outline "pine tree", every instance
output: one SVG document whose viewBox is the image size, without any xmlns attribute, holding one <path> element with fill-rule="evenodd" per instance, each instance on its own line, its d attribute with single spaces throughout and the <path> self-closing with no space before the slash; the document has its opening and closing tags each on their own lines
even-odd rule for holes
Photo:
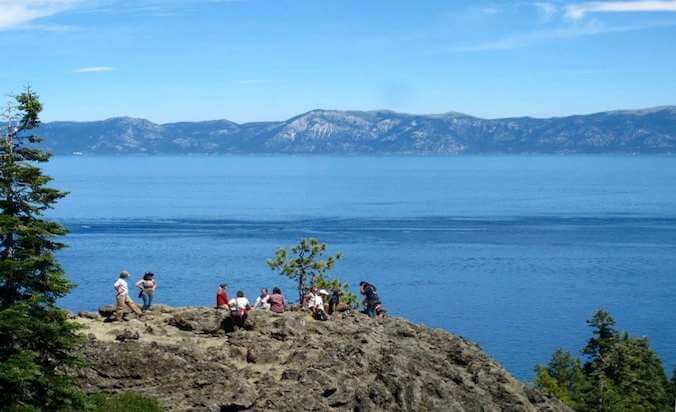
<svg viewBox="0 0 676 412">
<path fill-rule="evenodd" d="M 280 248 L 276 251 L 275 257 L 267 260 L 268 266 L 273 270 L 277 270 L 281 274 L 297 281 L 297 285 L 299 296 L 299 303 L 302 303 L 303 297 L 308 289 L 308 281 L 313 285 L 315 276 L 320 275 L 324 275 L 333 268 L 335 263 L 343 256 L 339 253 L 324 260 L 320 260 L 326 250 L 327 245 L 314 238 L 306 238 L 301 240 L 299 244 L 291 248 L 290 254 L 286 249 Z"/>
<path fill-rule="evenodd" d="M 83 397 L 66 374 L 67 369 L 78 364 L 78 359 L 72 354 L 74 348 L 80 341 L 75 324 L 69 321 L 66 312 L 57 307 L 56 300 L 67 294 L 73 286 L 67 279 L 63 270 L 55 259 L 54 253 L 65 246 L 57 240 L 67 232 L 61 225 L 43 218 L 43 214 L 67 194 L 47 186 L 51 178 L 43 174 L 38 164 L 49 161 L 50 155 L 35 146 L 41 140 L 32 133 L 40 124 L 39 116 L 42 106 L 37 95 L 27 88 L 23 93 L 15 97 L 5 113 L 5 123 L 0 146 L 0 409 L 42 409 L 46 410 L 83 409 Z"/>
<path fill-rule="evenodd" d="M 587 382 L 580 361 L 572 356 L 569 352 L 559 349 L 553 354 L 551 359 L 547 366 L 538 365 L 536 368 L 536 375 L 535 386 L 539 389 L 556 397 L 575 410 L 581 410 L 583 406 L 581 396 L 585 389 Z"/>
<path fill-rule="evenodd" d="M 658 356 L 650 347 L 648 339 L 632 337 L 627 332 L 621 333 L 615 329 L 615 322 L 608 312 L 599 309 L 587 323 L 593 329 L 592 336 L 581 352 L 587 359 L 582 368 L 579 361 L 561 350 L 556 352 L 547 367 L 537 366 L 536 387 L 560 399 L 578 411 L 641 411 L 668 412 L 673 410 L 673 402 L 670 398 L 670 385 Z"/>
</svg>

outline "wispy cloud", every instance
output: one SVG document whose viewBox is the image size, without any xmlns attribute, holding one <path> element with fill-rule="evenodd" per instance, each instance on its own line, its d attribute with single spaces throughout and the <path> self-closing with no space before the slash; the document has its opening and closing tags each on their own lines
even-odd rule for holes
<svg viewBox="0 0 676 412">
<path fill-rule="evenodd" d="M 549 21 L 559 13 L 559 9 L 558 5 L 552 3 L 544 2 L 535 2 L 531 5 L 536 8 L 539 14 L 544 21 Z"/>
<path fill-rule="evenodd" d="M 574 20 L 578 20 L 591 13 L 636 12 L 676 12 L 676 0 L 635 0 L 631 1 L 599 1 L 587 2 L 565 6 L 565 12 L 566 16 Z"/>
<path fill-rule="evenodd" d="M 492 41 L 455 47 L 445 50 L 452 52 L 472 52 L 491 51 L 508 50 L 520 48 L 528 46 L 532 44 L 549 40 L 556 40 L 623 32 L 636 31 L 662 27 L 669 27 L 676 26 L 676 23 L 642 24 L 619 26 L 608 26 L 596 20 L 592 20 L 584 24 L 548 29 L 538 30 L 522 34 L 515 35 Z"/>
<path fill-rule="evenodd" d="M 76 69 L 73 70 L 73 73 L 93 73 L 108 72 L 113 71 L 116 69 L 115 68 L 107 66 L 95 66 L 93 67 L 84 67 Z"/>
<path fill-rule="evenodd" d="M 38 19 L 59 13 L 74 7 L 83 0 L 0 0 L 0 30 L 6 30 L 24 25 Z"/>
</svg>

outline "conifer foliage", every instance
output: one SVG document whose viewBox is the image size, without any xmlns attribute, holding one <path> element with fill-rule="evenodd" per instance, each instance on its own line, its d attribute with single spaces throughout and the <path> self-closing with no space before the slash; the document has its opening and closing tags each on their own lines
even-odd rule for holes
<svg viewBox="0 0 676 412">
<path fill-rule="evenodd" d="M 315 238 L 303 238 L 297 246 L 292 247 L 290 251 L 282 248 L 277 249 L 275 256 L 267 261 L 269 267 L 296 281 L 299 295 L 299 302 L 302 302 L 304 296 L 308 290 L 308 284 L 314 284 L 316 276 L 324 276 L 334 267 L 336 262 L 343 256 L 339 253 L 321 260 L 328 246 Z"/>
<path fill-rule="evenodd" d="M 0 409 L 37 410 L 82 410 L 84 398 L 64 372 L 79 363 L 72 350 L 79 342 L 76 325 L 68 320 L 67 313 L 56 306 L 57 299 L 66 295 L 73 286 L 67 279 L 63 270 L 53 254 L 65 245 L 57 240 L 67 232 L 64 227 L 43 217 L 44 212 L 67 194 L 47 186 L 51 178 L 43 174 L 39 164 L 49 161 L 50 155 L 35 146 L 41 140 L 32 133 L 40 124 L 39 116 L 42 106 L 37 95 L 29 88 L 13 99 L 5 110 L 0 141 Z"/>
<path fill-rule="evenodd" d="M 584 364 L 563 350 L 557 350 L 547 366 L 539 365 L 536 369 L 537 374 L 535 383 L 538 388 L 558 398 L 577 411 L 665 411 L 673 411 L 672 389 L 660 360 L 655 352 L 651 349 L 647 338 L 632 337 L 627 332 L 621 333 L 615 329 L 615 321 L 606 310 L 598 310 L 587 323 L 592 329 L 592 336 L 582 350 L 585 360 Z"/>
</svg>

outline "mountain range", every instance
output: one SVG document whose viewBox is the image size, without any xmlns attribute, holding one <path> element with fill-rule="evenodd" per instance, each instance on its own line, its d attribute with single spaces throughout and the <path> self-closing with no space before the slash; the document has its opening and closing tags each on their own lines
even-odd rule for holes
<svg viewBox="0 0 676 412">
<path fill-rule="evenodd" d="M 81 122 L 59 121 L 44 123 L 38 133 L 45 138 L 43 145 L 56 154 L 110 155 L 115 154 L 230 154 L 280 153 L 317 154 L 417 154 L 425 155 L 470 154 L 571 154 L 582 153 L 661 154 L 676 153 L 676 105 L 639 110 L 611 111 L 592 114 L 550 118 L 521 117 L 497 119 L 484 119 L 454 112 L 432 115 L 418 115 L 384 111 L 358 111 L 314 110 L 283 121 L 259 122 L 240 124 L 225 120 L 157 124 L 144 119 L 121 117 L 99 121 Z"/>
</svg>

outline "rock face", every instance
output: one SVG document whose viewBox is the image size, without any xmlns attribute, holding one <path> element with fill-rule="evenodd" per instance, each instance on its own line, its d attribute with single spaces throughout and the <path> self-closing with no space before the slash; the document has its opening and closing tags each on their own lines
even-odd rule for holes
<svg viewBox="0 0 676 412">
<path fill-rule="evenodd" d="M 600 153 L 676 153 L 676 106 L 630 111 L 615 111 L 584 115 L 542 119 L 523 117 L 499 119 L 483 119 L 454 112 L 435 115 L 416 115 L 386 111 L 356 111 L 314 110 L 281 122 L 265 122 L 238 124 L 226 120 L 159 124 L 136 118 L 115 118 L 93 122 L 52 122 L 43 124 L 38 132 L 47 139 L 41 144 L 56 154 L 125 154 L 248 153 L 415 154 L 429 154 Z"/>
<path fill-rule="evenodd" d="M 81 350 L 89 365 L 78 372 L 84 390 L 114 392 L 131 390 L 158 397 L 168 410 L 240 411 L 249 410 L 301 411 L 305 410 L 398 411 L 569 411 L 566 407 L 519 382 L 474 344 L 447 332 L 415 325 L 398 318 L 372 319 L 360 314 L 344 313 L 334 320 L 319 323 L 303 312 L 288 312 L 280 315 L 261 311 L 251 312 L 244 329 L 233 328 L 225 311 L 203 308 L 162 308 L 127 322 L 104 323 L 101 319 L 78 318 L 89 337 Z M 134 337 L 120 342 L 115 339 L 121 335 Z"/>
</svg>

